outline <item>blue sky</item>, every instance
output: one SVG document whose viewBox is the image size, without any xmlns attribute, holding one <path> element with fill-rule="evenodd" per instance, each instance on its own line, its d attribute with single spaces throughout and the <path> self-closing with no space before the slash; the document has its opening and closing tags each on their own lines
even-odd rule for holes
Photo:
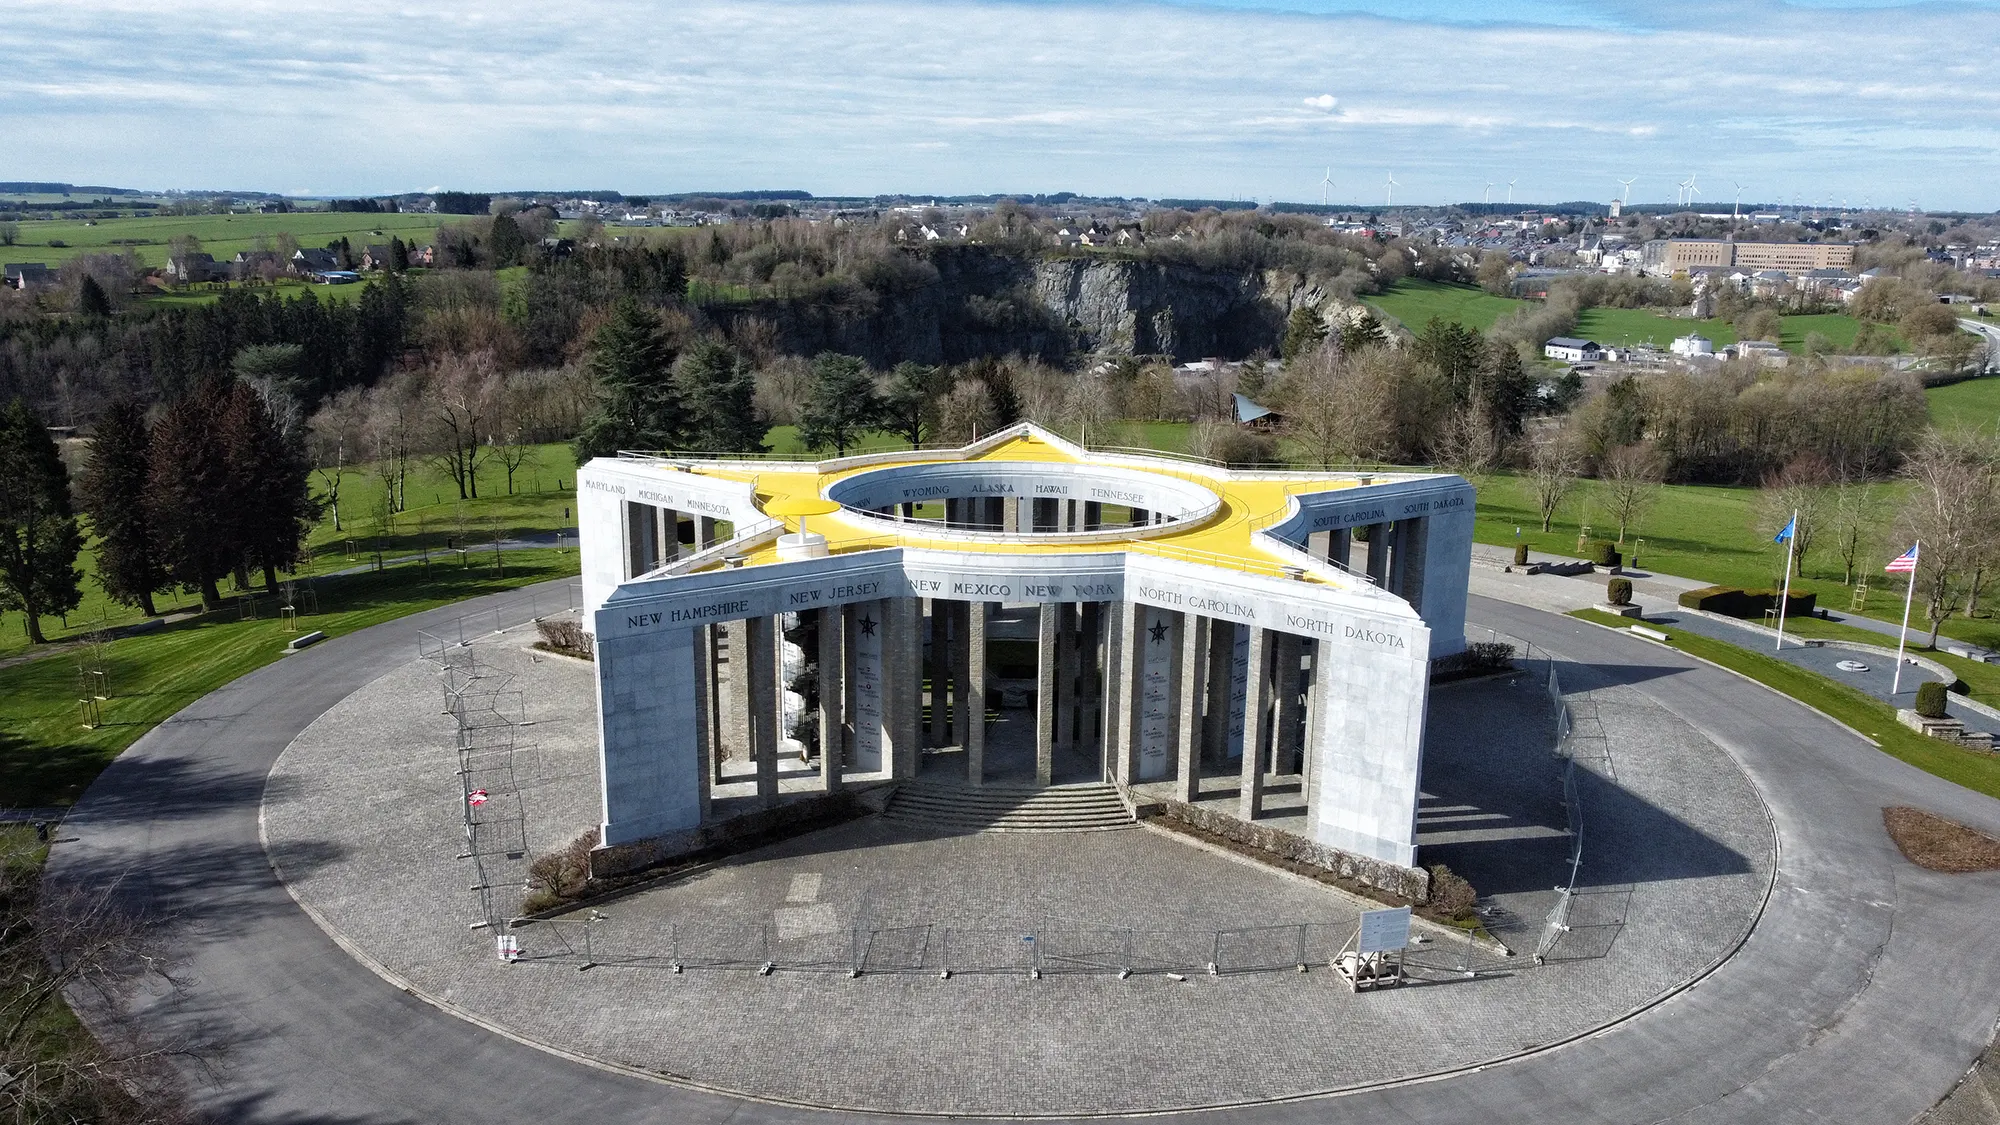
<svg viewBox="0 0 2000 1125">
<path fill-rule="evenodd" d="M 1629 177 L 1633 202 L 1672 200 L 1677 182 L 1695 173 L 1704 204 L 1776 199 L 1977 210 L 2000 209 L 2000 0 L 1916 4 L 1578 0 L 1168 0 L 1161 2 L 1046 0 L 687 0 L 554 5 L 513 0 L 415 6 L 402 0 L 10 0 L 0 32 L 8 79 L 0 95 L 0 179 L 51 179 L 148 187 L 233 188 L 324 194 L 455 188 L 600 187 L 634 192 L 793 186 L 818 193 L 1047 191 L 1317 201 L 1330 166 L 1335 200 L 1380 202 L 1393 172 L 1398 201 L 1433 203 L 1502 198 L 1511 179 L 1517 200 L 1609 199 Z"/>
</svg>

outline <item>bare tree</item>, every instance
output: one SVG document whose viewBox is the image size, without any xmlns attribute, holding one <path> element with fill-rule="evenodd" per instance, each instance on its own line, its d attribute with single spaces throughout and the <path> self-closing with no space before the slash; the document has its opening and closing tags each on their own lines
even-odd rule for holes
<svg viewBox="0 0 2000 1125">
<path fill-rule="evenodd" d="M 424 407 L 429 424 L 431 462 L 454 481 L 460 500 L 478 498 L 478 470 L 492 452 L 488 440 L 501 395 L 501 380 L 490 352 L 480 352 L 469 356 L 447 355 L 434 366 L 425 384 Z"/>
<path fill-rule="evenodd" d="M 1576 486 L 1581 463 L 1581 457 L 1571 436 L 1562 431 L 1535 443 L 1530 460 L 1530 478 L 1541 519 L 1541 531 L 1550 532 L 1554 516 Z"/>
<path fill-rule="evenodd" d="M 1985 440 L 1971 434 L 1931 431 L 1905 463 L 1903 475 L 1913 483 L 1898 524 L 1905 537 L 1921 544 L 1918 569 L 1912 578 L 1930 624 L 1930 646 L 1935 647 L 1943 624 L 1959 607 L 1975 574 L 1992 554 L 2000 520 L 1990 448 Z"/>
<path fill-rule="evenodd" d="M 41 879 L 38 857 L 24 832 L 0 837 L 0 1111 L 12 1122 L 90 1121 L 134 1125 L 179 1125 L 197 1120 L 184 1094 L 183 1066 L 211 1073 L 220 1051 L 191 1038 L 160 1039 L 130 1015 L 133 1002 L 142 992 L 154 1003 L 169 1003 L 186 991 L 166 944 L 163 920 L 141 916 L 125 906 L 116 881 L 88 884 Z M 74 1024 L 57 1015 L 66 1000 L 88 1017 L 92 1035 L 85 1037 L 66 1031 Z"/>
<path fill-rule="evenodd" d="M 1640 520 L 1657 500 L 1663 468 L 1658 451 L 1649 444 L 1640 443 L 1613 449 L 1603 458 L 1600 468 L 1599 498 L 1618 526 L 1618 545 L 1623 546 L 1629 525 Z"/>
<path fill-rule="evenodd" d="M 938 440 L 951 444 L 962 444 L 975 440 L 995 428 L 997 416 L 991 395 L 983 379 L 961 378 L 939 402 L 936 432 Z"/>
<path fill-rule="evenodd" d="M 1880 503 L 1875 491 L 1867 481 L 1843 479 L 1834 489 L 1826 520 L 1826 532 L 1843 566 L 1843 584 L 1852 585 L 1860 562 L 1876 548 L 1880 518 Z"/>
<path fill-rule="evenodd" d="M 1477 484 L 1498 462 L 1502 449 L 1498 436 L 1485 411 L 1476 403 L 1469 403 L 1451 411 L 1437 428 L 1431 439 L 1431 458 L 1435 466 Z"/>
<path fill-rule="evenodd" d="M 377 384 L 367 393 L 367 415 L 364 432 L 374 471 L 382 484 L 386 500 L 392 510 L 399 511 L 407 507 L 406 487 L 411 463 L 418 450 L 418 428 L 426 379 L 422 371 L 404 368 Z"/>
<path fill-rule="evenodd" d="M 366 446 L 368 411 L 365 390 L 351 386 L 330 398 L 314 415 L 308 424 L 307 447 L 315 476 L 321 486 L 326 510 L 332 516 L 335 532 L 345 530 L 339 501 L 342 479 L 351 458 L 356 460 Z"/>
<path fill-rule="evenodd" d="M 1817 540 L 1830 503 L 1834 473 L 1824 460 L 1809 454 L 1794 459 L 1781 468 L 1765 477 L 1758 509 L 1762 523 L 1774 532 L 1796 516 L 1791 553 L 1794 576 L 1804 576 L 1805 559 Z"/>
</svg>

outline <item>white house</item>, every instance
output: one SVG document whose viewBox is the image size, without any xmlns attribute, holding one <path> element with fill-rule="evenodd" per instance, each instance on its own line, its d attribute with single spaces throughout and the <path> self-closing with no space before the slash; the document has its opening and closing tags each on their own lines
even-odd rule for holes
<svg viewBox="0 0 2000 1125">
<path fill-rule="evenodd" d="M 1676 355 L 1690 358 L 1698 356 L 1713 356 L 1715 352 L 1713 341 L 1706 337 L 1696 334 L 1691 334 L 1673 340 L 1670 345 L 1670 351 Z"/>
<path fill-rule="evenodd" d="M 1602 349 L 1596 342 L 1577 338 L 1555 337 L 1545 342 L 1544 353 L 1546 357 L 1568 362 L 1596 362 L 1602 358 Z"/>
</svg>

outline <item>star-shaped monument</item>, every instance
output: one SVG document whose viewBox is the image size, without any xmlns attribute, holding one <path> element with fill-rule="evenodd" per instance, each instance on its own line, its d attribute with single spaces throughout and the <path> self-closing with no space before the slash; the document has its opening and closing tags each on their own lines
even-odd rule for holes
<svg viewBox="0 0 2000 1125">
<path fill-rule="evenodd" d="M 1163 643 L 1169 631 L 1168 626 L 1163 622 L 1157 622 L 1148 628 L 1152 643 Z"/>
<path fill-rule="evenodd" d="M 877 623 L 870 616 L 864 615 L 857 622 L 861 630 L 861 635 L 871 637 L 875 635 L 875 630 Z"/>
</svg>

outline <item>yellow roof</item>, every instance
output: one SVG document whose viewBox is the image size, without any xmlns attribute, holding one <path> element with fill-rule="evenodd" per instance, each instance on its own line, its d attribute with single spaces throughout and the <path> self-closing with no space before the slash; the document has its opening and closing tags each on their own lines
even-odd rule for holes
<svg viewBox="0 0 2000 1125">
<path fill-rule="evenodd" d="M 1220 509 L 1209 519 L 1183 527 L 1156 528 L 1148 538 L 1089 543 L 1042 539 L 1013 542 L 973 541 L 927 536 L 921 523 L 891 536 L 837 514 L 845 509 L 822 497 L 829 486 L 846 477 L 898 466 L 939 463 L 936 454 L 845 465 L 822 472 L 817 464 L 775 467 L 770 462 L 739 465 L 715 460 L 690 466 L 697 473 L 752 483 L 761 509 L 785 522 L 788 531 L 797 531 L 799 515 L 811 516 L 813 532 L 826 536 L 831 553 L 896 546 L 1001 554 L 1098 553 L 1121 550 L 1143 552 L 1257 573 L 1278 574 L 1291 562 L 1257 546 L 1251 533 L 1283 519 L 1293 494 L 1355 488 L 1359 482 L 1344 476 L 1289 473 L 1260 476 L 1164 458 L 1116 457 L 1120 469 L 1156 472 L 1202 485 L 1221 498 Z M 951 455 L 950 461 L 1091 463 L 1096 459 L 1042 438 L 1030 429 L 985 447 L 968 447 L 963 456 Z M 777 561 L 775 543 L 750 550 L 745 566 Z M 802 502 L 819 502 L 828 506 L 801 512 Z"/>
</svg>

